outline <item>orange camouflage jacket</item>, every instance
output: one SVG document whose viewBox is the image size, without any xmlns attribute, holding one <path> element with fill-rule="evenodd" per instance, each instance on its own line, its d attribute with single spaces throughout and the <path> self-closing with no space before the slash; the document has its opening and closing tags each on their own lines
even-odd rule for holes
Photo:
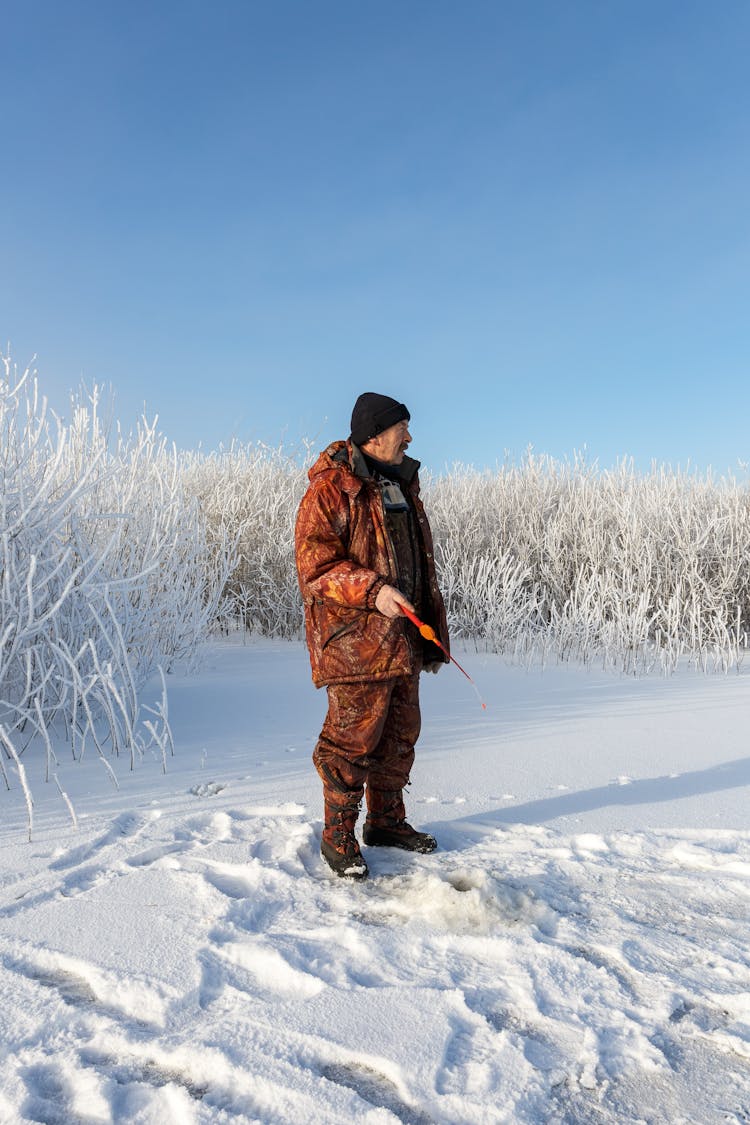
<svg viewBox="0 0 750 1125">
<path fill-rule="evenodd" d="M 388 531 L 380 487 L 370 474 L 360 450 L 350 442 L 332 442 L 309 471 L 310 484 L 299 506 L 295 535 L 297 571 L 304 604 L 306 635 L 315 686 L 337 683 L 386 680 L 419 671 L 423 661 L 423 641 L 405 617 L 388 618 L 375 609 L 375 597 L 384 583 L 398 585 L 397 563 Z M 448 649 L 446 613 L 436 579 L 431 532 L 419 494 L 418 463 L 405 456 L 404 460 L 414 472 L 408 491 L 414 507 L 424 574 L 424 616 Z M 429 661 L 448 660 L 436 646 L 430 643 Z"/>
</svg>

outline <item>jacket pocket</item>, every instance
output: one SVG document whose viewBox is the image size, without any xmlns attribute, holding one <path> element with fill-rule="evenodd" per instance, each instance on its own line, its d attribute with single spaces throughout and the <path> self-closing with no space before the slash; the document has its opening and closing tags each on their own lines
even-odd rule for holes
<svg viewBox="0 0 750 1125">
<path fill-rule="evenodd" d="M 351 621 L 341 625 L 332 632 L 322 644 L 322 649 L 323 651 L 333 642 L 354 629 L 357 625 L 357 621 Z"/>
<path fill-rule="evenodd" d="M 315 681 L 322 683 L 388 679 L 411 671 L 411 660 L 402 620 L 388 618 L 376 611 L 333 606 L 320 599 L 310 605 L 308 638 Z"/>
</svg>

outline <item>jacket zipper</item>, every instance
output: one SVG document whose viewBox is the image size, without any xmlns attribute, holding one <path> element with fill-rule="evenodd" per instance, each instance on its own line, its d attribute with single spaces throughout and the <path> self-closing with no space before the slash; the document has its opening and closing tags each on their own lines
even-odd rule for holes
<svg viewBox="0 0 750 1125">
<path fill-rule="evenodd" d="M 384 502 L 382 496 L 382 491 L 378 488 L 378 498 L 385 541 L 389 550 L 391 571 L 396 577 L 396 582 L 398 582 L 399 573 L 398 568 L 395 551 L 386 520 Z M 412 663 L 414 663 L 415 657 L 408 631 L 404 622 L 403 631 Z"/>
</svg>

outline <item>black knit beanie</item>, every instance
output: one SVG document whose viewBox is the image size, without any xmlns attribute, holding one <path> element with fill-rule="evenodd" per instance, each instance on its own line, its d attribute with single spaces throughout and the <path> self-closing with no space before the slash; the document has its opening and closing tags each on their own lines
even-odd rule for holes
<svg viewBox="0 0 750 1125">
<path fill-rule="evenodd" d="M 410 414 L 405 405 L 388 396 L 366 391 L 358 397 L 353 410 L 351 421 L 351 439 L 355 444 L 360 445 L 402 420 L 410 420 Z"/>
</svg>

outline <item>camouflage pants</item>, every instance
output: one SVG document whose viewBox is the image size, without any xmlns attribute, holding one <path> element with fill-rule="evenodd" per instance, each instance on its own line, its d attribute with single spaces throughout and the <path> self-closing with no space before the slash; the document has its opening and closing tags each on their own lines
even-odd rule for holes
<svg viewBox="0 0 750 1125">
<path fill-rule="evenodd" d="M 388 681 L 328 685 L 328 712 L 312 758 L 323 783 L 326 812 L 325 837 L 344 814 L 353 825 L 366 786 L 368 821 L 382 826 L 405 818 L 402 791 L 408 782 L 415 755 L 414 749 L 421 727 L 419 700 L 419 673 Z"/>
</svg>

